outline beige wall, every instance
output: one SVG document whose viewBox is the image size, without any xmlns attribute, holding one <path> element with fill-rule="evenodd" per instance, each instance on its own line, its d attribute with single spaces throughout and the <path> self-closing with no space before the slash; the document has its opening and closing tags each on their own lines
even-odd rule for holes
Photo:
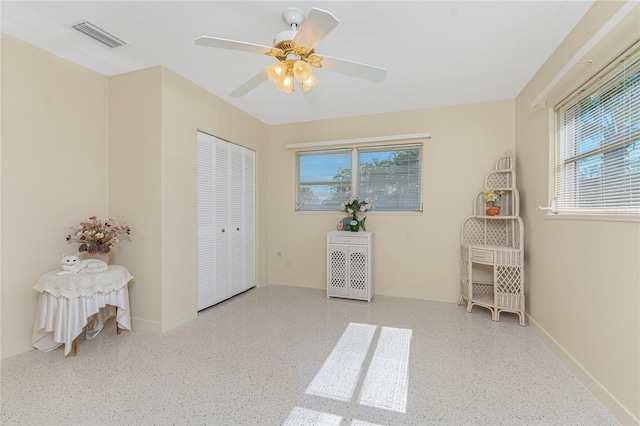
<svg viewBox="0 0 640 426">
<path fill-rule="evenodd" d="M 68 244 L 65 239 L 70 227 L 93 214 L 103 217 L 107 216 L 109 164 L 108 137 L 108 82 L 107 78 L 3 34 L 1 39 L 2 79 L 2 127 L 1 134 L 2 166 L 2 258 L 1 285 L 2 289 L 1 334 L 1 356 L 4 358 L 30 349 L 31 338 L 37 295 L 33 287 L 43 272 L 59 268 L 62 254 L 77 252 L 77 244 Z"/>
<path fill-rule="evenodd" d="M 265 258 L 266 230 L 266 155 L 262 154 L 266 148 L 267 126 L 226 103 L 168 69 L 161 66 L 112 78 L 110 84 L 110 119 L 111 179 L 109 209 L 130 218 L 135 233 L 133 242 L 122 248 L 121 263 L 128 266 L 136 278 L 130 287 L 130 295 L 134 326 L 160 331 L 165 331 L 196 317 L 197 310 L 196 259 L 196 137 L 198 129 L 257 151 L 257 207 L 257 285 L 265 284 L 267 271 Z"/>
<path fill-rule="evenodd" d="M 374 232 L 373 267 L 376 294 L 454 302 L 459 297 L 459 243 L 461 222 L 471 214 L 475 195 L 483 189 L 485 175 L 493 169 L 496 159 L 515 147 L 515 113 L 513 101 L 497 102 L 314 122 L 274 126 L 269 128 L 269 234 L 268 251 L 270 283 L 326 289 L 326 231 L 335 230 L 337 222 L 346 214 L 339 212 L 295 212 L 295 151 L 286 149 L 285 144 L 424 132 L 431 132 L 432 138 L 425 141 L 423 151 L 423 191 L 424 213 L 368 213 L 367 230 Z"/>
<path fill-rule="evenodd" d="M 195 317 L 197 308 L 196 265 L 196 158 L 196 135 L 199 130 L 256 151 L 257 176 L 256 197 L 256 263 L 257 269 L 256 281 L 259 286 L 267 283 L 266 243 L 267 239 L 267 126 L 261 122 L 223 101 L 168 69 L 163 69 L 163 98 L 162 179 L 163 249 L 162 258 L 163 280 L 163 329 L 169 329 Z"/>
<path fill-rule="evenodd" d="M 132 228 L 132 241 L 124 241 L 116 246 L 112 261 L 127 267 L 135 278 L 129 287 L 133 326 L 162 331 L 162 291 L 163 281 L 161 263 L 164 243 L 161 230 L 163 222 L 162 207 L 163 194 L 162 181 L 162 67 L 157 67 L 109 78 L 109 150 L 110 154 L 109 173 L 109 212 L 111 216 L 120 217 Z"/>
<path fill-rule="evenodd" d="M 531 323 L 541 336 L 624 424 L 638 424 L 640 417 L 640 223 L 548 218 L 536 206 L 546 204 L 550 196 L 549 162 L 552 125 L 549 108 L 640 37 L 640 5 L 636 8 L 582 59 L 594 59 L 593 65 L 577 65 L 543 98 L 548 108 L 531 108 L 532 103 L 560 70 L 620 9 L 623 3 L 598 1 L 516 99 L 516 147 L 519 160 L 518 180 L 522 198 L 522 213 L 527 231 L 525 241 L 527 307 Z"/>
<path fill-rule="evenodd" d="M 156 67 L 111 78 L 104 77 L 6 35 L 2 35 L 2 236 L 2 314 L 1 344 L 2 358 L 29 350 L 37 295 L 32 287 L 43 272 L 59 268 L 61 254 L 77 252 L 77 246 L 64 241 L 69 227 L 91 215 L 120 217 L 132 228 L 133 240 L 116 245 L 111 261 L 126 265 L 136 278 L 129 287 L 134 327 L 165 331 L 195 317 L 197 302 L 195 257 L 196 241 L 196 131 L 201 130 L 255 150 L 257 158 L 257 284 L 267 283 L 266 240 L 267 171 L 266 160 L 267 126 L 167 69 Z"/>
</svg>

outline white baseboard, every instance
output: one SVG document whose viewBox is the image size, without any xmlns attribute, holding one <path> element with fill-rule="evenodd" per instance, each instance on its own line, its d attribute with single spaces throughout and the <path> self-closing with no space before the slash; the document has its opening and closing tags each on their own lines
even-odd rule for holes
<svg viewBox="0 0 640 426">
<path fill-rule="evenodd" d="M 170 330 L 185 323 L 197 318 L 197 313 L 194 307 L 194 309 L 172 317 L 163 322 L 162 327 L 162 331 L 165 332 Z"/>
<path fill-rule="evenodd" d="M 162 333 L 172 329 L 198 317 L 196 311 L 189 311 L 173 317 L 163 322 L 150 320 L 139 318 L 132 318 L 132 330 L 139 329 L 147 331 Z"/>
<path fill-rule="evenodd" d="M 157 332 L 162 333 L 162 323 L 158 321 L 154 321 L 133 317 L 132 318 L 132 329 L 134 330 L 137 328 L 148 331 Z"/>
<path fill-rule="evenodd" d="M 5 359 L 28 351 L 35 348 L 32 348 L 30 340 L 25 340 L 23 341 L 15 342 L 4 346 L 0 348 L 0 359 L 4 360 Z"/>
<path fill-rule="evenodd" d="M 623 425 L 640 425 L 640 419 L 637 417 L 626 407 L 601 383 L 582 365 L 557 341 L 538 323 L 527 313 L 530 326 L 532 326 L 538 335 L 562 361 L 576 376 L 602 403 L 620 422 Z"/>
</svg>

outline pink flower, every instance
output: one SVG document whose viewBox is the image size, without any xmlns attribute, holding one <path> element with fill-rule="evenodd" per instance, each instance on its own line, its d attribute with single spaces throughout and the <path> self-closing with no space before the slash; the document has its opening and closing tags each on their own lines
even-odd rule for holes
<svg viewBox="0 0 640 426">
<path fill-rule="evenodd" d="M 118 236 L 123 235 L 127 239 L 131 239 L 130 235 L 131 231 L 129 227 L 121 225 L 111 218 L 107 221 L 103 221 L 95 216 L 91 216 L 88 221 L 80 222 L 80 225 L 76 227 L 69 227 L 74 231 L 66 237 L 68 242 L 76 242 L 83 243 L 80 247 L 81 252 L 83 247 L 94 246 L 109 250 L 115 243 L 122 241 Z"/>
</svg>

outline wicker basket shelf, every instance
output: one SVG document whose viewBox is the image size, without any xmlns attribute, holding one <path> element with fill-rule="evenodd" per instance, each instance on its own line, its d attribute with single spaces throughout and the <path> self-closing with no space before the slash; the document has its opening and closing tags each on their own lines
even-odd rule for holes
<svg viewBox="0 0 640 426">
<path fill-rule="evenodd" d="M 463 223 L 461 237 L 461 271 L 460 275 L 461 291 L 458 304 L 466 303 L 468 313 L 476 305 L 490 310 L 494 321 L 498 321 L 502 311 L 518 314 L 520 326 L 525 324 L 524 271 L 524 228 L 522 220 L 519 216 L 519 193 L 515 186 L 515 174 L 513 157 L 508 153 L 497 161 L 494 171 L 490 172 L 485 181 L 485 188 L 506 191 L 501 200 L 501 210 L 499 216 L 489 216 L 484 214 L 485 206 L 483 191 L 477 194 L 474 201 L 473 215 L 467 218 Z M 480 280 L 475 277 L 483 272 L 483 268 L 490 268 L 490 272 L 484 269 L 485 275 L 490 275 L 490 279 Z"/>
</svg>

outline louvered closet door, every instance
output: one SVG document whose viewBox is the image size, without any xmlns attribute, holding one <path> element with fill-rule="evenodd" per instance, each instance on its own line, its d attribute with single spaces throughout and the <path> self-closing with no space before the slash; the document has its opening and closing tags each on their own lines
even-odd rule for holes
<svg viewBox="0 0 640 426">
<path fill-rule="evenodd" d="M 232 145 L 230 148 L 230 161 L 231 165 L 230 184 L 231 195 L 230 200 L 231 234 L 231 290 L 232 294 L 237 294 L 245 290 L 245 276 L 244 272 L 245 258 L 245 241 L 244 204 L 245 200 L 244 193 L 244 172 L 243 149 L 238 146 Z"/>
<path fill-rule="evenodd" d="M 215 162 L 214 175 L 215 183 L 214 187 L 215 213 L 215 252 L 216 264 L 214 285 L 215 291 L 215 303 L 225 300 L 232 296 L 231 277 L 231 246 L 230 237 L 232 233 L 231 228 L 230 206 L 229 199 L 231 192 L 229 186 L 231 171 L 229 143 L 220 140 L 216 140 L 215 147 Z"/>
<path fill-rule="evenodd" d="M 214 285 L 213 287 L 215 262 L 214 245 L 213 177 L 213 145 L 199 137 L 197 143 L 197 287 L 198 311 L 215 304 L 215 300 Z"/>
<path fill-rule="evenodd" d="M 204 309 L 255 286 L 255 152 L 198 132 L 198 267 L 198 310 Z"/>
</svg>

